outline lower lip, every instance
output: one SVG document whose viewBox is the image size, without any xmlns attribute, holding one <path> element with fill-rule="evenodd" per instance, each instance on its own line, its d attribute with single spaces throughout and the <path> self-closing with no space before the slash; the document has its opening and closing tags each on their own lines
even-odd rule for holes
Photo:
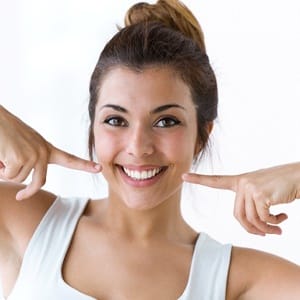
<svg viewBox="0 0 300 300">
<path fill-rule="evenodd" d="M 134 187 L 142 188 L 143 187 L 148 187 L 156 183 L 161 177 L 166 170 L 166 169 L 161 170 L 160 173 L 149 179 L 137 180 L 134 179 L 130 177 L 123 171 L 122 167 L 118 167 L 121 175 L 125 182 L 130 185 Z"/>
</svg>

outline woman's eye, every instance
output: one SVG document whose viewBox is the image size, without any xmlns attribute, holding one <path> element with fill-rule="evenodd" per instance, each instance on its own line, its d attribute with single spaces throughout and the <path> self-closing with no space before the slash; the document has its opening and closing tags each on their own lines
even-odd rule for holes
<svg viewBox="0 0 300 300">
<path fill-rule="evenodd" d="M 180 124 L 180 121 L 178 119 L 169 117 L 167 117 L 160 119 L 155 125 L 156 127 L 167 128 L 165 127 L 170 127 Z"/>
<path fill-rule="evenodd" d="M 119 117 L 110 117 L 106 119 L 105 119 L 104 123 L 105 123 L 111 126 L 119 127 L 123 127 L 127 126 L 127 123 L 123 118 Z"/>
</svg>

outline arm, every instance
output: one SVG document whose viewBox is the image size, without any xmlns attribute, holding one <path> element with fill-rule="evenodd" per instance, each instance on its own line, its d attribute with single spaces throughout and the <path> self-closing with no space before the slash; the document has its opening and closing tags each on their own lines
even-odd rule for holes
<svg viewBox="0 0 300 300">
<path fill-rule="evenodd" d="M 21 200 L 30 197 L 40 189 L 46 181 L 47 165 L 51 163 L 58 164 L 65 167 L 75 169 L 96 173 L 100 171 L 100 166 L 93 162 L 81 159 L 73 155 L 56 148 L 48 142 L 38 133 L 9 112 L 2 106 L 0 106 L 0 179 L 13 182 L 20 183 L 24 181 L 32 170 L 32 182 L 26 187 L 20 190 L 17 194 L 17 199 Z"/>
<path fill-rule="evenodd" d="M 51 205 L 56 197 L 57 196 L 41 190 L 31 197 L 23 201 L 16 201 L 15 198 L 16 192 L 25 187 L 19 184 L 3 182 L 0 182 L 0 203 L 1 207 L 0 212 L 0 277 L 4 293 L 7 294 L 11 291 L 16 281 L 24 254 L 30 240 L 35 230 L 48 209 Z"/>
<path fill-rule="evenodd" d="M 236 247 L 234 247 L 232 253 L 231 264 L 228 277 L 227 295 L 226 299 L 234 299 L 247 300 L 266 299 L 279 300 L 283 299 L 296 300 L 300 299 L 300 267 L 293 263 L 271 254 L 256 250 Z"/>
<path fill-rule="evenodd" d="M 0 273 L 5 290 L 11 290 L 17 276 L 25 250 L 32 235 L 44 215 L 56 198 L 53 194 L 40 190 L 46 179 L 47 167 L 49 163 L 54 163 L 65 167 L 87 171 L 96 173 L 100 171 L 100 166 L 92 162 L 84 160 L 58 149 L 45 140 L 43 137 L 16 117 L 7 111 L 4 107 L 0 105 L 0 177 L 3 181 L 0 180 Z M 19 184 L 28 177 L 32 170 L 32 182 L 27 186 Z M 16 201 L 16 197 L 18 200 L 27 199 L 23 201 Z"/>
<path fill-rule="evenodd" d="M 281 229 L 277 225 L 287 219 L 287 214 L 282 214 L 272 215 L 270 212 L 270 207 L 278 204 L 289 203 L 300 198 L 300 163 L 292 163 L 238 175 L 228 176 L 210 176 L 194 174 L 184 174 L 183 179 L 189 182 L 208 186 L 214 188 L 227 189 L 236 192 L 234 214 L 237 219 L 248 232 L 261 235 L 265 235 L 266 233 L 281 234 Z"/>
</svg>

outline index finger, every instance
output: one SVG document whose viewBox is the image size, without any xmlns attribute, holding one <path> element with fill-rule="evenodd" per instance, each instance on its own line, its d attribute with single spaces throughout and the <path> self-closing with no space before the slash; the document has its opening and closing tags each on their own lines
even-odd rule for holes
<svg viewBox="0 0 300 300">
<path fill-rule="evenodd" d="M 88 172 L 96 173 L 100 171 L 101 171 L 101 166 L 95 162 L 83 159 L 64 151 L 59 149 L 52 146 L 50 156 L 49 163 L 57 164 L 64 167 L 72 169 L 80 170 Z"/>
<path fill-rule="evenodd" d="M 182 176 L 183 180 L 188 182 L 202 185 L 207 186 L 212 188 L 225 189 L 229 190 L 236 191 L 236 188 L 237 176 L 233 175 L 206 175 L 191 173 L 187 173 Z"/>
</svg>

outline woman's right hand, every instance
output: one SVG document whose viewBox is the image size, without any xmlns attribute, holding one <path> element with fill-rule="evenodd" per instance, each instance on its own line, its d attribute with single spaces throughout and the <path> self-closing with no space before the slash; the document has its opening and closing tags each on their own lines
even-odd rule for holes
<svg viewBox="0 0 300 300">
<path fill-rule="evenodd" d="M 36 193 L 46 182 L 47 166 L 51 163 L 60 165 L 69 168 L 95 173 L 101 171 L 101 166 L 91 161 L 85 160 L 63 151 L 55 147 L 48 142 L 37 132 L 13 115 L 0 105 L 0 179 L 13 182 L 20 183 L 26 179 L 32 171 L 32 182 L 23 189 L 18 192 L 16 196 L 16 200 L 21 200 L 29 197 Z"/>
</svg>

